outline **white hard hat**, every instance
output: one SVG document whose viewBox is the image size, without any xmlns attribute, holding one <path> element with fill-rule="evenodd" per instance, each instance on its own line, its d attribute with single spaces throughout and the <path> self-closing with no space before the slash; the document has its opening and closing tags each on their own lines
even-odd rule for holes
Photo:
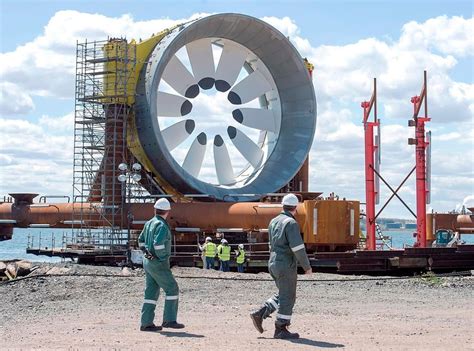
<svg viewBox="0 0 474 351">
<path fill-rule="evenodd" d="M 225 239 L 222 239 L 221 242 L 222 244 L 227 243 L 229 242 Z"/>
<path fill-rule="evenodd" d="M 244 245 L 243 244 L 239 244 L 238 247 L 238 248 L 243 249 L 244 247 Z"/>
<path fill-rule="evenodd" d="M 160 210 L 168 211 L 171 209 L 170 202 L 165 198 L 159 198 L 154 205 L 154 208 Z"/>
<path fill-rule="evenodd" d="M 205 241 L 212 241 L 212 238 L 210 237 L 206 237 Z"/>
<path fill-rule="evenodd" d="M 299 202 L 297 196 L 293 194 L 288 194 L 284 196 L 281 203 L 282 205 L 295 207 L 297 206 Z"/>
</svg>

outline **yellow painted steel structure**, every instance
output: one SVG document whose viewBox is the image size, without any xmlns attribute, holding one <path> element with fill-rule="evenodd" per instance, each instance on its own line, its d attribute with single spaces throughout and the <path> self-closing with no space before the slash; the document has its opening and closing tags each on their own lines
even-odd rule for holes
<svg viewBox="0 0 474 351">
<path fill-rule="evenodd" d="M 107 60 L 104 67 L 106 71 L 111 73 L 106 75 L 104 83 L 105 87 L 104 91 L 106 97 L 111 95 L 116 92 L 115 87 L 117 86 L 120 90 L 121 82 L 116 82 L 116 75 L 112 74 L 118 70 L 123 70 L 130 73 L 131 81 L 128 83 L 127 90 L 135 92 L 140 73 L 148 57 L 157 44 L 167 35 L 172 31 L 183 25 L 180 24 L 164 30 L 143 41 L 137 43 L 133 38 L 130 42 L 120 39 L 111 39 L 104 47 L 105 56 Z M 117 103 L 127 103 L 132 106 L 135 102 L 135 94 L 127 94 L 123 90 L 123 96 L 117 97 Z M 136 61 L 135 65 L 131 63 L 133 57 Z"/>
<path fill-rule="evenodd" d="M 133 107 L 135 100 L 135 94 L 140 73 L 149 56 L 158 43 L 173 30 L 183 25 L 179 24 L 153 35 L 149 38 L 143 41 L 137 42 L 133 39 L 129 42 L 122 39 L 110 39 L 103 49 L 106 59 L 104 63 L 104 95 L 101 100 L 109 103 L 126 104 Z M 155 180 L 166 193 L 180 198 L 184 201 L 182 194 L 180 193 L 166 181 L 152 165 L 139 141 L 135 120 L 135 114 L 131 112 L 127 120 L 127 146 L 132 153 L 144 167 L 148 172 L 152 173 Z M 126 82 L 117 81 L 117 71 L 125 72 L 130 79 Z M 132 94 L 126 93 L 131 91 L 135 93 Z M 135 60 L 134 64 L 130 63 Z"/>
</svg>

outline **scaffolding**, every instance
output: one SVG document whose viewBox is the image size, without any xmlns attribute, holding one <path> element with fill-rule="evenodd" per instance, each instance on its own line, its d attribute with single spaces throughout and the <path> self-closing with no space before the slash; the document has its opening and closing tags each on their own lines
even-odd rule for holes
<svg viewBox="0 0 474 351">
<path fill-rule="evenodd" d="M 122 172 L 118 169 L 119 163 L 130 163 L 126 142 L 127 118 L 133 112 L 131 102 L 135 93 L 135 84 L 136 46 L 128 43 L 126 39 L 120 38 L 107 39 L 109 40 L 77 43 L 76 54 L 76 76 L 73 177 L 73 202 L 80 205 L 74 207 L 72 221 L 73 235 L 66 248 L 103 250 L 108 253 L 126 250 L 128 242 L 126 203 L 128 193 L 127 182 L 119 182 L 118 177 Z"/>
</svg>

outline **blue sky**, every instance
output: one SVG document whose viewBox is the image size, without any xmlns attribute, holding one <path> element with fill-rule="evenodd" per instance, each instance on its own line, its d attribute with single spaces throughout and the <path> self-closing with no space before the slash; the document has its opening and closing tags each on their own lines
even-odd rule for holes
<svg viewBox="0 0 474 351">
<path fill-rule="evenodd" d="M 0 116 L 3 126 L 0 135 L 5 142 L 0 150 L 0 195 L 10 191 L 69 192 L 71 185 L 70 146 L 74 83 L 70 70 L 74 52 L 74 35 L 98 36 L 110 33 L 99 24 L 106 21 L 119 29 L 125 21 L 124 15 L 129 14 L 132 22 L 145 26 L 153 20 L 175 20 L 186 19 L 197 13 L 240 12 L 266 20 L 290 37 L 303 56 L 308 56 L 316 66 L 314 81 L 319 109 L 317 133 L 311 154 L 312 174 L 311 190 L 339 193 L 343 196 L 364 200 L 362 173 L 363 169 L 360 101 L 369 97 L 371 79 L 376 75 L 379 80 L 379 99 L 383 128 L 384 151 L 382 169 L 395 186 L 409 170 L 413 155 L 406 143 L 410 131 L 406 126 L 411 108 L 409 97 L 419 93 L 423 70 L 428 68 L 431 124 L 435 141 L 433 158 L 433 209 L 450 210 L 474 193 L 472 153 L 465 152 L 473 149 L 473 129 L 472 1 L 180 1 L 20 1 L 2 0 L 0 4 L 1 56 L 11 62 L 8 70 L 0 71 L 0 78 L 4 88 Z M 72 21 L 69 29 L 64 10 L 73 10 L 92 22 L 82 25 Z M 23 135 L 36 139 L 31 147 L 6 141 L 18 138 L 18 130 L 23 129 Z M 387 208 L 387 215 L 410 217 L 400 205 L 395 203 Z M 414 206 L 414 182 L 409 183 L 403 195 Z M 42 59 L 57 56 L 60 68 L 50 66 Z M 71 40 L 69 44 L 62 43 L 58 28 L 62 28 Z M 36 174 L 25 177 L 26 163 L 30 164 Z M 56 145 L 63 149 L 49 152 Z M 49 33 L 46 28 L 53 28 L 57 33 Z M 18 103 L 8 94 L 21 99 Z M 56 79 L 64 74 L 64 81 Z M 130 37 L 130 32 L 119 33 Z M 50 149 L 40 150 L 45 144 Z M 152 33 L 143 32 L 143 38 Z"/>
<path fill-rule="evenodd" d="M 19 44 L 34 39 L 51 17 L 59 10 L 76 10 L 81 12 L 98 13 L 110 16 L 119 16 L 129 12 L 135 19 L 144 20 L 166 18 L 184 18 L 200 12 L 210 13 L 219 12 L 241 12 L 257 17 L 271 16 L 280 17 L 289 16 L 302 28 L 302 35 L 311 40 L 313 45 L 329 44 L 336 45 L 346 44 L 358 39 L 373 36 L 395 38 L 400 34 L 400 29 L 403 24 L 412 20 L 420 22 L 441 15 L 471 17 L 473 9 L 473 1 L 442 1 L 436 0 L 414 1 L 403 0 L 397 1 L 250 1 L 243 0 L 237 1 L 134 1 L 106 0 L 98 1 L 84 0 L 78 1 L 26 0 L 3 0 L 1 4 L 2 40 L 2 51 L 13 49 Z M 11 35 L 13 30 L 16 35 Z"/>
</svg>

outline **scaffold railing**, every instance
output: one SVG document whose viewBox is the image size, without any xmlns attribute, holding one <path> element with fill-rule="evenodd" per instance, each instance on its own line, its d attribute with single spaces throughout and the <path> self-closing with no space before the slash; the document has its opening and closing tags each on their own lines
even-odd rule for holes
<svg viewBox="0 0 474 351">
<path fill-rule="evenodd" d="M 103 41 L 88 41 L 76 45 L 76 78 L 73 175 L 73 200 L 78 203 L 73 209 L 73 243 L 78 244 L 93 245 L 101 249 L 108 249 L 127 244 L 126 217 L 124 206 L 127 194 L 126 185 L 116 179 L 119 175 L 118 164 L 129 161 L 126 143 L 127 118 L 132 113 L 131 98 L 135 93 L 135 84 L 136 46 L 127 42 L 125 38 L 114 38 Z M 93 229 L 89 223 L 96 223 Z"/>
</svg>

